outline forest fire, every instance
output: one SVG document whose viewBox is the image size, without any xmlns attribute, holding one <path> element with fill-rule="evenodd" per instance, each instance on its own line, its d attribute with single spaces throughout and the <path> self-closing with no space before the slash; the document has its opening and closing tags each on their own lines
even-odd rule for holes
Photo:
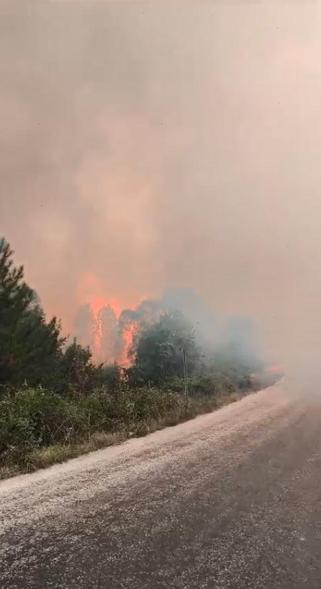
<svg viewBox="0 0 321 589">
<path fill-rule="evenodd" d="M 122 312 L 122 307 L 119 301 L 114 299 L 109 300 L 102 297 L 95 297 L 88 303 L 89 307 L 88 325 L 89 329 L 90 342 L 94 360 L 98 362 L 109 363 L 116 362 L 122 366 L 127 367 L 131 365 L 130 352 L 136 330 L 135 324 L 123 324 L 120 320 Z"/>
<path fill-rule="evenodd" d="M 79 306 L 76 315 L 74 328 L 77 338 L 82 345 L 90 347 L 94 361 L 107 364 L 116 362 L 125 368 L 131 365 L 130 351 L 137 328 L 135 321 L 123 321 L 124 307 L 127 313 L 134 309 L 119 299 L 104 296 L 104 286 L 94 274 L 87 273 L 82 276 L 78 290 L 78 296 Z"/>
<path fill-rule="evenodd" d="M 79 306 L 76 315 L 74 328 L 77 338 L 82 345 L 89 346 L 92 352 L 94 361 L 107 364 L 116 362 L 125 367 L 130 365 L 129 350 L 131 349 L 134 332 L 135 331 L 132 325 L 121 321 L 123 309 L 128 307 L 127 301 L 105 296 L 106 288 L 102 281 L 92 272 L 88 272 L 83 274 L 79 282 L 77 296 Z"/>
<path fill-rule="evenodd" d="M 124 348 L 123 346 L 122 354 L 117 360 L 120 365 L 124 367 L 129 367 L 132 363 L 132 359 L 130 353 L 133 344 L 134 338 L 138 328 L 137 324 L 133 323 L 125 329 L 124 329 L 122 334 L 123 338 Z"/>
</svg>

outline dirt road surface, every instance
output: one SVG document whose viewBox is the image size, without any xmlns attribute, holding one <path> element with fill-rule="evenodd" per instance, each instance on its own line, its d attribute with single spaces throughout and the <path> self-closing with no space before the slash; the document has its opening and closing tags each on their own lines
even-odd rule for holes
<svg viewBox="0 0 321 589">
<path fill-rule="evenodd" d="M 238 402 L 184 424 L 127 442 L 33 474 L 14 478 L 0 483 L 0 589 L 63 588 L 73 589 L 92 588 L 120 589 L 195 588 L 321 589 L 321 399 L 299 400 L 279 386 L 249 396 Z"/>
</svg>

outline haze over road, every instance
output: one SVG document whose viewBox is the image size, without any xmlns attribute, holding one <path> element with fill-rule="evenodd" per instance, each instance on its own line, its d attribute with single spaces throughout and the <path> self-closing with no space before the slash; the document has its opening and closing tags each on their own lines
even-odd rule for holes
<svg viewBox="0 0 321 589">
<path fill-rule="evenodd" d="M 184 424 L 92 454 L 40 472 L 2 482 L 0 486 L 0 558 L 1 588 L 126 588 L 135 589 L 160 588 L 276 588 L 289 589 L 305 587 L 319 589 L 321 584 L 321 400 L 299 400 L 284 392 L 280 386 L 247 397 L 239 402 Z"/>
</svg>

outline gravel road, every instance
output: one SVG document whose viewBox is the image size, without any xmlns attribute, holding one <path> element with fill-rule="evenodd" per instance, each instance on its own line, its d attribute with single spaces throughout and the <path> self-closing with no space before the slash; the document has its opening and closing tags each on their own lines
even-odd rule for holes
<svg viewBox="0 0 321 589">
<path fill-rule="evenodd" d="M 278 386 L 247 397 L 214 413 L 199 417 L 189 422 L 85 456 L 34 474 L 17 477 L 0 483 L 0 589 L 91 588 L 121 589 L 196 588 L 321 589 L 321 399 L 299 400 Z"/>
</svg>

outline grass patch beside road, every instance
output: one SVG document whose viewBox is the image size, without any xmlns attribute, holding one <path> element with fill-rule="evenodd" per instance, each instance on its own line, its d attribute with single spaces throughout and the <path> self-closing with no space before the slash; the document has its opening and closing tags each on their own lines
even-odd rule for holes
<svg viewBox="0 0 321 589">
<path fill-rule="evenodd" d="M 181 393 L 144 388 L 132 391 L 127 389 L 113 394 L 97 391 L 87 397 L 79 398 L 64 398 L 42 389 L 26 389 L 6 394 L 0 401 L 0 479 L 50 466 L 92 451 L 122 442 L 131 437 L 138 437 L 168 426 L 172 426 L 235 401 L 241 397 L 240 393 L 234 391 L 224 394 L 188 397 L 187 401 Z"/>
</svg>

